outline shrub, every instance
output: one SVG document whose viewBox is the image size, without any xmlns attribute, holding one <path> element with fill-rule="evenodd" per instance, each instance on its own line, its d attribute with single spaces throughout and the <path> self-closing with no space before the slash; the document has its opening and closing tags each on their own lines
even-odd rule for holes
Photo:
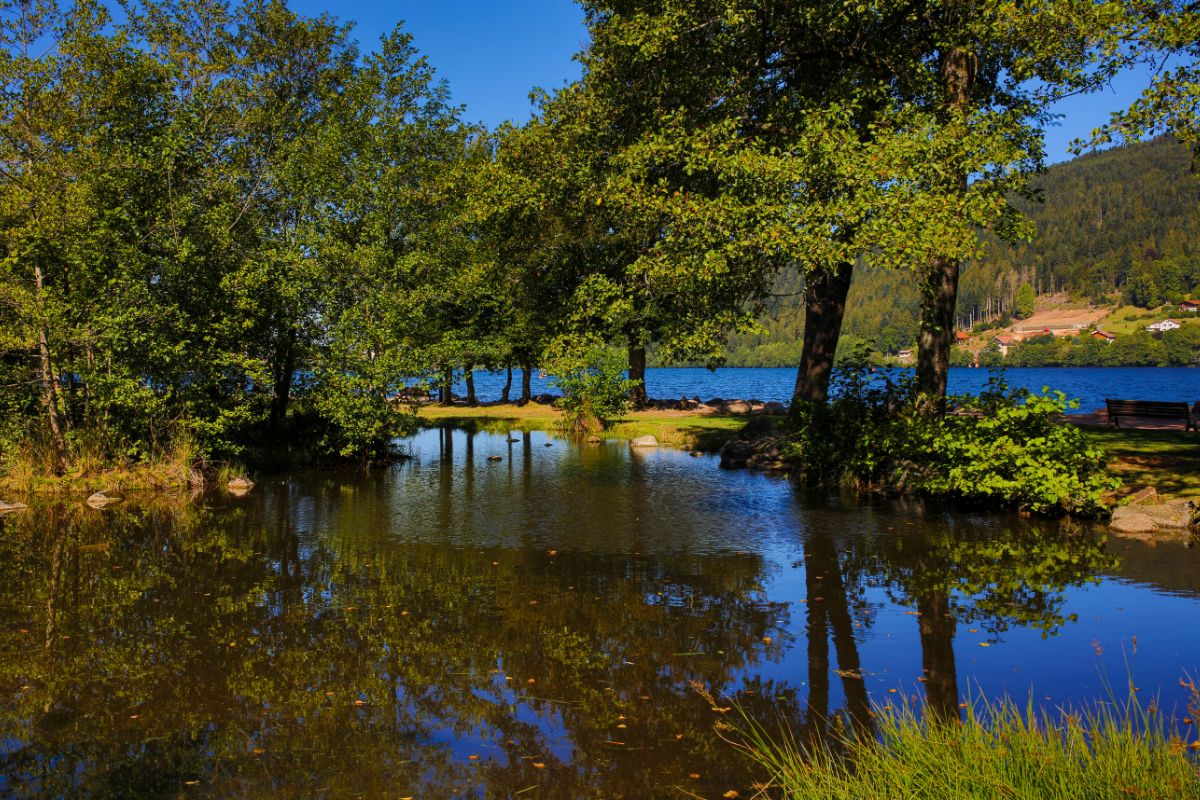
<svg viewBox="0 0 1200 800">
<path fill-rule="evenodd" d="M 1000 376 L 994 377 L 982 395 L 947 398 L 951 413 L 935 414 L 918 401 L 912 378 L 895 379 L 888 374 L 854 366 L 841 370 L 835 379 L 831 403 L 796 406 L 787 455 L 812 482 L 829 485 L 848 484 L 861 488 L 918 494 L 1052 515 L 1067 513 L 1088 516 L 1104 512 L 1101 496 L 1119 484 L 1105 473 L 1103 452 L 1090 444 L 1081 430 L 1062 421 L 1063 412 L 1078 405 L 1059 392 L 1036 394 L 1010 389 Z"/>
<path fill-rule="evenodd" d="M 618 353 L 605 346 L 597 345 L 572 354 L 563 354 L 547 365 L 554 376 L 553 382 L 564 394 L 555 404 L 564 412 L 564 427 L 575 433 L 596 432 L 603 429 L 609 420 L 628 411 L 630 392 L 638 382 L 626 378 L 624 361 Z"/>
</svg>

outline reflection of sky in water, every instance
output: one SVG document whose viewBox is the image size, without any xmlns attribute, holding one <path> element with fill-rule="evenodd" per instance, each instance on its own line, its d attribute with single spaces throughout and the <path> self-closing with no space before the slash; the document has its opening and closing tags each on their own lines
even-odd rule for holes
<svg viewBox="0 0 1200 800">
<path fill-rule="evenodd" d="M 716 459 L 669 449 L 634 451 L 620 441 L 584 446 L 539 433 L 503 435 L 430 430 L 411 441 L 413 458 L 384 471 L 325 470 L 265 480 L 245 499 L 220 498 L 198 527 L 174 530 L 173 514 L 66 516 L 59 532 L 100 540 L 107 520 L 119 545 L 76 555 L 79 566 L 133 577 L 137 592 L 92 600 L 96 574 L 82 580 L 60 625 L 75 638 L 57 643 L 86 704 L 42 716 L 43 703 L 0 710 L 0 773 L 34 774 L 50 763 L 79 780 L 108 769 L 67 753 L 106 752 L 154 775 L 165 769 L 153 748 L 194 736 L 192 717 L 211 741 L 197 771 L 230 794 L 255 794 L 263 777 L 301 792 L 306 767 L 355 785 L 376 773 L 389 791 L 454 797 L 464 781 L 503 797 L 537 783 L 570 798 L 594 790 L 609 796 L 677 796 L 680 784 L 713 796 L 748 783 L 739 761 L 712 737 L 713 712 L 687 684 L 694 679 L 732 693 L 751 685 L 783 694 L 785 711 L 800 725 L 814 679 L 833 713 L 854 705 L 846 690 L 880 703 L 925 694 L 922 654 L 939 653 L 937 682 L 967 696 L 1004 694 L 1053 706 L 1124 696 L 1129 670 L 1144 697 L 1159 695 L 1164 710 L 1183 717 L 1186 696 L 1177 679 L 1200 668 L 1200 555 L 1182 545 L 1113 539 L 1101 548 L 1093 532 L 1003 515 L 947 513 L 808 493 L 782 478 L 719 469 Z M 46 576 L 56 530 L 45 515 L 23 518 L 49 527 L 28 539 L 0 537 L 0 625 L 0 658 L 36 671 L 46 604 L 44 585 L 30 596 L 10 593 L 21 579 Z M 952 615 L 921 633 L 917 607 L 949 586 Z M 129 723 L 129 696 L 161 703 L 159 729 L 143 707 L 147 740 Z M 264 750 L 245 766 L 227 752 L 228 741 Z M 351 672 L 364 684 L 378 677 L 381 695 L 342 685 Z M 828 647 L 806 633 L 814 617 L 829 629 Z M 771 714 L 775 699 L 741 694 L 760 713 Z M 862 678 L 840 675 L 840 657 L 858 660 Z M 226 545 L 181 546 L 211 533 Z M 349 688 L 366 701 L 360 708 L 340 699 Z M 70 628 L 75 617 L 93 621 L 91 630 Z M 302 685 L 277 684 L 275 672 Z M 0 796 L 14 787 L 0 776 Z M 70 737 L 56 732 L 70 718 Z"/>
</svg>

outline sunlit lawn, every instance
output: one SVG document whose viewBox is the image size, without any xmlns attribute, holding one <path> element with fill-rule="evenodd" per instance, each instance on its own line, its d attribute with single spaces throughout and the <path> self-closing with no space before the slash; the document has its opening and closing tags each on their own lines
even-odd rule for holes
<svg viewBox="0 0 1200 800">
<path fill-rule="evenodd" d="M 1123 479 L 1127 487 L 1154 486 L 1165 497 L 1200 496 L 1200 432 L 1164 431 L 1108 428 L 1110 429 L 1087 429 L 1087 435 L 1106 449 L 1111 456 L 1109 469 Z"/>
</svg>

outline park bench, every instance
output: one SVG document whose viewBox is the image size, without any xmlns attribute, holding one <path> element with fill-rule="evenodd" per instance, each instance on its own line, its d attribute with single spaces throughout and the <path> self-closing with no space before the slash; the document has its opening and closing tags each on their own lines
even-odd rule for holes
<svg viewBox="0 0 1200 800">
<path fill-rule="evenodd" d="M 1197 430 L 1197 422 L 1193 409 L 1185 402 L 1154 401 L 1144 400 L 1120 400 L 1106 399 L 1107 414 L 1110 426 L 1119 427 L 1120 416 L 1166 419 L 1179 419 L 1185 421 L 1185 430 Z"/>
</svg>

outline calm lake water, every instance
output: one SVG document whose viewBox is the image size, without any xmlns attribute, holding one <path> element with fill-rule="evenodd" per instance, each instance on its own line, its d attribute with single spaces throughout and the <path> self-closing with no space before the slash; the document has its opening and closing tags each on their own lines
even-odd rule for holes
<svg viewBox="0 0 1200 800">
<path fill-rule="evenodd" d="M 95 512 L 75 501 L 0 519 L 0 796 L 552 798 L 678 798 L 683 790 L 714 798 L 734 789 L 749 798 L 755 773 L 712 729 L 720 714 L 692 688 L 699 684 L 770 722 L 781 714 L 796 731 L 820 729 L 840 713 L 866 720 L 868 704 L 912 698 L 952 710 L 972 696 L 1006 694 L 1050 708 L 1125 696 L 1130 675 L 1142 698 L 1183 723 L 1188 698 L 1179 680 L 1200 671 L 1200 549 L 1111 538 L 1089 528 L 996 515 L 971 515 L 807 494 L 783 478 L 719 470 L 716 459 L 667 450 L 633 452 L 626 444 L 581 445 L 535 433 L 506 435 L 429 430 L 411 441 L 413 459 L 371 474 L 329 471 L 265 480 L 244 498 L 216 496 L 183 506 L 151 503 Z"/>
<path fill-rule="evenodd" d="M 1004 371 L 1010 385 L 1040 392 L 1045 387 L 1062 391 L 1072 398 L 1080 400 L 1079 412 L 1086 413 L 1103 408 L 1105 398 L 1171 400 L 1193 403 L 1200 400 L 1200 369 L 1180 367 L 1114 367 L 1110 368 L 1014 368 Z M 712 371 L 701 368 L 655 368 L 647 370 L 646 384 L 650 397 L 675 399 L 696 396 L 707 399 L 715 397 L 787 402 L 791 398 L 796 376 L 796 369 L 774 368 L 722 368 Z M 987 369 L 951 368 L 948 391 L 955 394 L 978 393 L 994 373 Z M 502 373 L 479 373 L 476 378 L 478 397 L 484 401 L 500 399 L 505 377 Z M 532 392 L 558 394 L 552 382 L 535 374 Z M 519 372 L 514 377 L 514 397 L 519 391 Z M 465 395 L 465 385 L 460 384 L 455 391 Z"/>
</svg>

